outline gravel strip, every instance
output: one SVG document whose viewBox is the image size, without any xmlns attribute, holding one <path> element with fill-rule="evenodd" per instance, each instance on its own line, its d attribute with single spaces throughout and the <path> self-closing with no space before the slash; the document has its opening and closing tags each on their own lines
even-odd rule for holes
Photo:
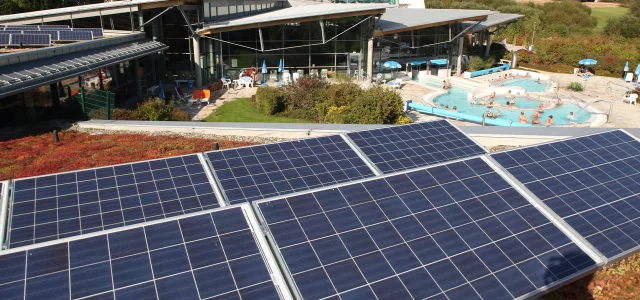
<svg viewBox="0 0 640 300">
<path fill-rule="evenodd" d="M 293 140 L 288 138 L 258 137 L 226 135 L 220 135 L 196 133 L 186 133 L 164 132 L 133 131 L 93 129 L 87 128 L 87 129 L 74 125 L 69 130 L 95 135 L 106 134 L 139 134 L 151 136 L 176 136 L 190 138 L 203 138 L 217 140 L 224 140 L 244 142 L 249 142 L 259 144 L 264 144 L 282 141 Z"/>
</svg>

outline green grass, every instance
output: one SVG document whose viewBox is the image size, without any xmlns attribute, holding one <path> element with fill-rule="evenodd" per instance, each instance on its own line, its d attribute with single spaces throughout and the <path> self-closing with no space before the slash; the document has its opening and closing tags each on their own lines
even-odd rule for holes
<svg viewBox="0 0 640 300">
<path fill-rule="evenodd" d="M 606 25 L 608 19 L 610 18 L 623 16 L 628 12 L 628 8 L 620 7 L 600 7 L 596 8 L 592 8 L 592 13 L 591 15 L 596 17 L 598 22 L 596 28 L 601 31 Z"/>
<path fill-rule="evenodd" d="M 210 122 L 244 122 L 267 123 L 309 123 L 308 121 L 284 117 L 276 116 L 266 115 L 257 111 L 255 106 L 251 104 L 251 98 L 240 98 L 225 103 L 218 108 L 210 115 L 205 118 L 205 121 Z"/>
</svg>

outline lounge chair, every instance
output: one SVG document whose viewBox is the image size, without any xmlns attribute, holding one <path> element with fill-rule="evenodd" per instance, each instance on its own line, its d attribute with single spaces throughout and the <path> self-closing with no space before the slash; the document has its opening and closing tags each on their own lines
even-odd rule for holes
<svg viewBox="0 0 640 300">
<path fill-rule="evenodd" d="M 300 76 L 300 73 L 296 72 L 297 73 L 293 73 L 293 81 L 296 82 L 297 82 Z"/>
<path fill-rule="evenodd" d="M 200 100 L 200 104 L 203 104 L 208 105 L 210 102 L 211 92 L 209 89 L 206 89 L 202 90 L 202 97 Z"/>
<path fill-rule="evenodd" d="M 253 80 L 246 77 L 241 78 L 238 82 L 241 86 L 248 87 L 253 87 Z"/>
<path fill-rule="evenodd" d="M 277 70 L 272 70 L 270 71 L 270 75 L 269 79 L 273 81 L 277 81 L 278 79 L 278 75 Z"/>
<path fill-rule="evenodd" d="M 290 84 L 291 82 L 291 74 L 288 72 L 284 72 L 282 76 L 282 83 L 283 85 Z"/>
<path fill-rule="evenodd" d="M 180 102 L 187 101 L 190 97 L 190 95 L 183 93 L 180 87 L 174 87 L 174 91 L 176 95 L 176 101 Z"/>
<path fill-rule="evenodd" d="M 297 72 L 299 75 L 297 76 L 302 77 L 304 76 L 304 70 L 302 69 L 298 69 Z"/>
<path fill-rule="evenodd" d="M 321 69 L 320 75 L 321 73 L 321 78 L 328 78 L 328 70 L 326 69 Z"/>
<path fill-rule="evenodd" d="M 402 80 L 401 78 L 397 78 L 397 80 L 396 78 L 394 82 L 393 80 L 392 87 L 395 89 L 400 89 L 402 86 Z"/>
<path fill-rule="evenodd" d="M 633 81 L 634 73 L 630 72 L 626 74 L 625 78 L 625 82 L 627 82 L 631 83 Z"/>
<path fill-rule="evenodd" d="M 194 90 L 194 91 L 191 97 L 188 101 L 188 103 L 193 104 L 199 104 L 203 96 L 203 94 L 202 90 Z"/>
<path fill-rule="evenodd" d="M 638 94 L 633 93 L 629 93 L 624 96 L 622 100 L 624 102 L 628 102 L 630 105 L 633 104 L 635 105 L 638 97 Z"/>
</svg>

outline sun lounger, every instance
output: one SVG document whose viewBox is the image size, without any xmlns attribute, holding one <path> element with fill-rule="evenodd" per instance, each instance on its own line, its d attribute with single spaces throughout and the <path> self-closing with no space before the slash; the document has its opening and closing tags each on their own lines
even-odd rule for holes
<svg viewBox="0 0 640 300">
<path fill-rule="evenodd" d="M 200 99 L 200 103 L 206 105 L 208 105 L 210 102 L 211 92 L 209 89 L 206 89 L 202 90 L 202 98 Z"/>
<path fill-rule="evenodd" d="M 203 95 L 203 94 L 202 90 L 195 90 L 193 93 L 193 94 L 189 100 L 187 101 L 191 104 L 199 104 L 201 99 Z"/>
<path fill-rule="evenodd" d="M 189 95 L 182 92 L 180 87 L 174 87 L 174 91 L 176 96 L 176 101 L 180 102 L 187 101 L 190 97 Z"/>
</svg>

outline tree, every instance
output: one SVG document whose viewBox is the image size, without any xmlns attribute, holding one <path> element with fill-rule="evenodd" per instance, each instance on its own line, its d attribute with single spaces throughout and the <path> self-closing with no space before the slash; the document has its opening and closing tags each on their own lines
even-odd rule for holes
<svg viewBox="0 0 640 300">
<path fill-rule="evenodd" d="M 619 35 L 626 38 L 636 38 L 640 37 L 640 27 L 638 26 L 640 23 L 640 17 L 632 14 L 628 14 L 618 18 L 613 18 L 609 19 L 604 29 L 605 33 L 612 35 Z M 636 0 L 636 2 L 640 2 L 640 0 Z"/>
</svg>

